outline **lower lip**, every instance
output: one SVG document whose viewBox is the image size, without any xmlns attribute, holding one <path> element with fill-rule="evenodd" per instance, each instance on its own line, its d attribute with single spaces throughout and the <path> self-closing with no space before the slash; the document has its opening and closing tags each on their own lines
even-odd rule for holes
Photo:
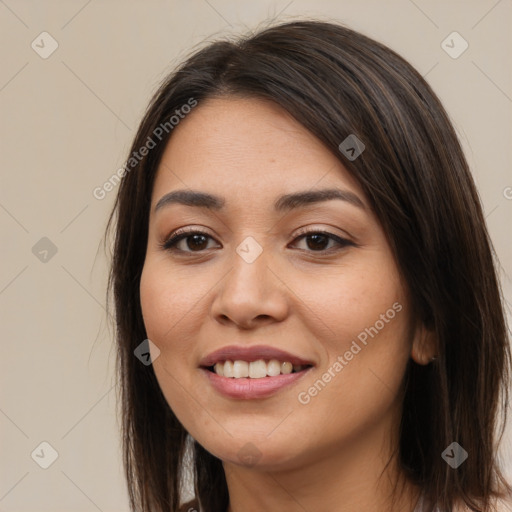
<svg viewBox="0 0 512 512">
<path fill-rule="evenodd" d="M 201 371 L 205 374 L 213 388 L 222 394 L 228 397 L 238 399 L 251 399 L 266 398 L 273 395 L 284 388 L 296 382 L 309 372 L 313 367 L 310 367 L 297 373 L 283 374 L 273 377 L 266 377 L 257 379 L 253 378 L 229 378 L 221 376 L 202 367 Z"/>
</svg>

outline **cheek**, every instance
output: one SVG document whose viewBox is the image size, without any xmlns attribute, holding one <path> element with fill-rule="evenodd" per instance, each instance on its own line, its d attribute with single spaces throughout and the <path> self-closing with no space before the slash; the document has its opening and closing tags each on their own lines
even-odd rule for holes
<svg viewBox="0 0 512 512">
<path fill-rule="evenodd" d="M 164 347 L 162 345 L 162 339 L 165 331 L 169 329 L 169 315 L 171 312 L 169 306 L 166 280 L 159 276 L 151 264 L 145 264 L 141 277 L 140 288 L 140 297 L 142 313 L 145 327 L 148 338 L 158 345 L 161 351 Z"/>
<path fill-rule="evenodd" d="M 409 314 L 407 302 L 397 269 L 391 260 L 385 259 L 380 266 L 369 267 L 351 281 L 353 293 L 341 300 L 343 304 L 337 330 L 344 330 L 343 344 L 330 355 L 342 354 L 350 365 L 361 379 L 366 374 L 372 375 L 374 387 L 386 386 L 394 393 L 398 391 L 409 350 Z M 372 385 L 372 380 L 366 383 Z"/>
<path fill-rule="evenodd" d="M 198 336 L 194 327 L 202 323 L 192 320 L 201 314 L 201 298 L 206 294 L 204 290 L 190 286 L 190 276 L 185 277 L 175 272 L 170 272 L 167 264 L 155 258 L 149 258 L 144 265 L 140 283 L 140 297 L 142 313 L 147 336 L 159 348 L 160 353 L 153 363 L 153 368 L 160 387 L 170 407 L 184 424 L 190 424 L 189 414 L 201 414 L 201 409 L 195 410 L 198 401 L 191 398 L 196 396 L 194 389 L 195 383 L 190 374 L 190 369 L 195 363 L 195 357 L 193 340 Z"/>
<path fill-rule="evenodd" d="M 172 271 L 164 260 L 160 260 L 156 258 L 150 258 L 146 262 L 142 272 L 140 284 L 140 295 L 141 307 L 145 326 L 149 338 L 159 345 L 161 350 L 166 350 L 169 341 L 180 339 L 182 326 L 199 313 L 201 306 L 201 299 L 206 294 L 202 286 L 197 286 L 191 275 Z M 207 290 L 207 283 L 204 284 Z M 184 345 L 186 340 L 182 340 Z"/>
<path fill-rule="evenodd" d="M 154 360 L 153 367 L 158 380 L 163 391 L 170 389 L 174 395 L 176 383 L 171 377 L 177 374 L 183 369 L 185 362 L 190 355 L 187 351 L 188 343 L 179 330 L 187 313 L 191 306 L 191 300 L 190 295 L 182 292 L 176 281 L 176 276 L 172 277 L 160 263 L 151 260 L 144 265 L 140 283 L 140 298 L 142 314 L 147 336 L 160 350 L 159 357 Z"/>
<path fill-rule="evenodd" d="M 317 335 L 330 359 L 349 350 L 353 340 L 367 341 L 376 338 L 383 340 L 381 345 L 386 345 L 388 352 L 405 344 L 408 313 L 406 309 L 406 300 L 398 271 L 389 256 L 376 251 L 373 253 L 367 253 L 359 261 L 354 262 L 329 277 L 320 276 L 310 276 L 305 279 L 295 281 L 294 285 L 298 296 L 303 298 L 308 308 L 314 314 L 302 315 L 301 319 L 309 324 L 309 330 Z"/>
<path fill-rule="evenodd" d="M 299 401 L 312 416 L 321 416 L 325 414 L 336 417 L 336 423 L 355 426 L 361 422 L 378 420 L 394 404 L 398 396 L 409 355 L 411 341 L 407 301 L 397 269 L 390 258 L 384 257 L 376 259 L 376 264 L 366 264 L 343 273 L 336 282 L 336 286 L 324 287 L 324 293 L 320 293 L 320 287 L 310 287 L 307 301 L 314 313 L 311 318 L 321 319 L 321 324 L 329 328 L 327 334 L 321 339 L 325 355 L 322 366 L 315 375 L 301 386 Z M 310 327 L 312 332 L 320 332 L 311 322 Z"/>
<path fill-rule="evenodd" d="M 207 270 L 200 274 L 190 266 L 183 265 L 179 268 L 170 265 L 168 259 L 151 253 L 145 262 L 140 281 L 140 297 L 142 313 L 147 336 L 160 350 L 160 355 L 154 363 L 155 372 L 163 390 L 173 394 L 184 392 L 181 384 L 186 384 L 186 392 L 192 392 L 197 384 L 194 371 L 201 355 L 198 351 L 197 341 L 205 336 L 200 332 L 205 326 L 212 290 L 218 280 L 217 274 Z M 171 377 L 178 377 L 177 381 Z"/>
</svg>

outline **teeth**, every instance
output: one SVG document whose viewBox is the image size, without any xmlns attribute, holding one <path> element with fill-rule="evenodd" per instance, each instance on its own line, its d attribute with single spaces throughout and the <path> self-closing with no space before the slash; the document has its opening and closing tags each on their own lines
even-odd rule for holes
<svg viewBox="0 0 512 512">
<path fill-rule="evenodd" d="M 281 373 L 283 374 L 287 374 L 292 373 L 293 367 L 293 365 L 289 362 L 283 362 L 281 365 Z"/>
<path fill-rule="evenodd" d="M 267 373 L 267 365 L 265 361 L 263 360 L 256 360 L 258 361 L 250 362 L 249 365 L 249 372 L 248 376 L 251 378 L 261 378 L 266 377 Z"/>
<path fill-rule="evenodd" d="M 234 373 L 234 378 L 244 378 L 249 376 L 249 364 L 245 361 L 241 361 L 237 360 L 233 362 Z"/>
<path fill-rule="evenodd" d="M 307 366 L 303 365 L 292 365 L 292 363 L 287 361 L 282 362 L 275 359 L 267 361 L 260 359 L 260 360 L 249 362 L 240 360 L 220 362 L 214 365 L 214 370 L 217 375 L 232 378 L 263 378 L 267 376 L 273 377 L 282 374 L 288 374 L 301 371 Z"/>
<path fill-rule="evenodd" d="M 228 377 L 230 378 L 234 377 L 233 362 L 228 360 L 224 363 L 223 374 L 224 377 Z"/>
<path fill-rule="evenodd" d="M 224 376 L 224 365 L 220 364 L 215 364 L 214 369 L 218 376 Z"/>
<path fill-rule="evenodd" d="M 267 375 L 272 376 L 276 376 L 280 374 L 281 370 L 281 365 L 279 361 L 275 359 L 271 359 L 267 364 Z"/>
</svg>

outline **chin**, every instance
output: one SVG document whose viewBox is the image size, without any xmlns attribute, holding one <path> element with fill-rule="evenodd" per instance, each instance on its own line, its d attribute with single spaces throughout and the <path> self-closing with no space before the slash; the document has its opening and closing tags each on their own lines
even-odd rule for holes
<svg viewBox="0 0 512 512">
<path fill-rule="evenodd" d="M 227 436 L 224 444 L 213 443 L 211 442 L 201 443 L 205 448 L 208 451 L 225 463 L 256 470 L 267 471 L 283 470 L 290 469 L 301 464 L 301 460 L 304 456 L 302 452 L 297 452 L 297 443 L 293 441 L 292 436 L 285 436 L 291 441 L 288 443 L 278 443 L 278 441 L 272 442 L 267 436 L 263 434 L 259 436 L 252 436 L 248 435 L 234 439 Z"/>
</svg>

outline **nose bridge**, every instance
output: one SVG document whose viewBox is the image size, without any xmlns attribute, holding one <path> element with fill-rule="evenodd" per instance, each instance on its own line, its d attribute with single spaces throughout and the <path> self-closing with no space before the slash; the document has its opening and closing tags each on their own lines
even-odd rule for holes
<svg viewBox="0 0 512 512">
<path fill-rule="evenodd" d="M 235 249 L 232 259 L 232 267 L 221 284 L 220 292 L 217 296 L 213 306 L 214 314 L 218 316 L 227 317 L 239 325 L 248 324 L 255 318 L 259 316 L 282 318 L 286 313 L 286 301 L 278 281 L 269 267 L 269 249 L 263 249 L 263 243 L 258 242 L 255 237 L 247 236 Z"/>
<path fill-rule="evenodd" d="M 263 246 L 262 237 L 260 237 L 261 244 L 252 236 L 246 236 L 242 241 L 236 248 L 236 253 L 246 264 L 250 265 L 260 258 L 263 252 Z"/>
<path fill-rule="evenodd" d="M 265 273 L 270 271 L 267 267 L 269 249 L 264 250 L 263 245 L 262 236 L 259 243 L 254 236 L 246 236 L 235 249 L 235 253 L 232 258 L 233 266 L 230 278 L 230 283 L 235 285 L 238 293 L 240 293 L 239 287 L 241 287 L 242 295 L 247 291 L 247 295 L 255 295 L 262 294 L 265 288 L 269 286 Z M 244 290 L 244 286 L 252 288 L 249 290 Z"/>
</svg>

